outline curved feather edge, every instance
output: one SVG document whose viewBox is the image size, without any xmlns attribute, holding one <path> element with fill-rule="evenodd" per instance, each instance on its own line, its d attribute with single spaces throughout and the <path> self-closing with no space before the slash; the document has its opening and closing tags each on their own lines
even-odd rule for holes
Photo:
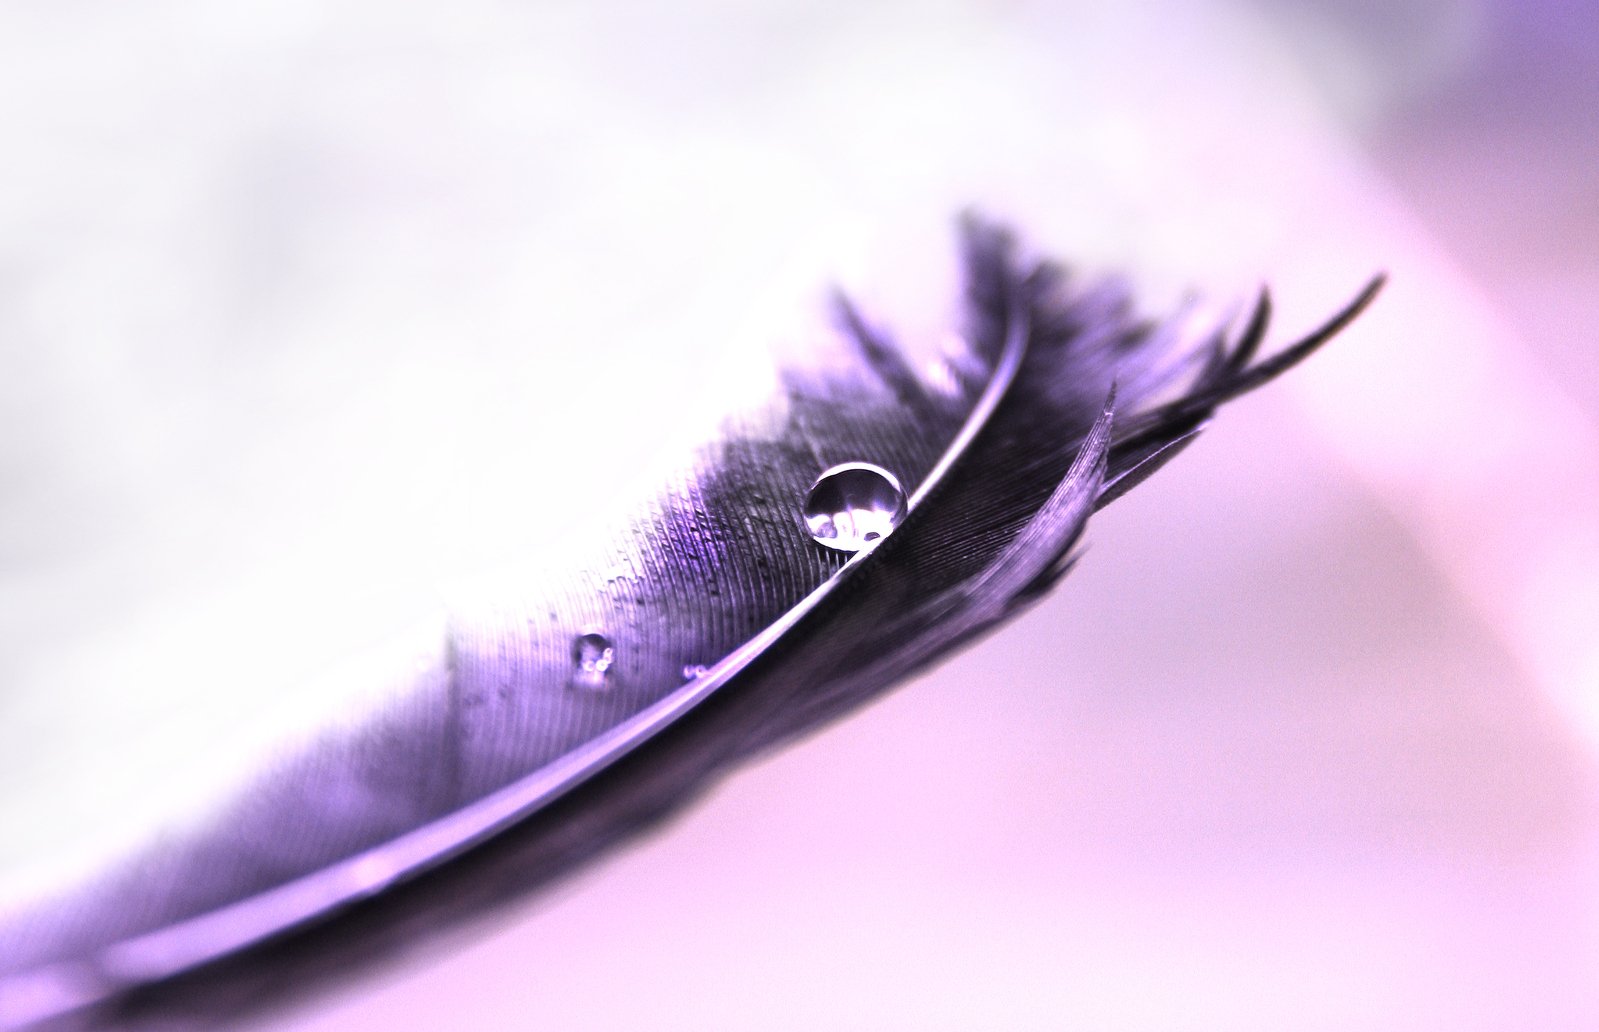
<svg viewBox="0 0 1599 1032">
<path fill-rule="evenodd" d="M 1062 330 L 1061 271 L 1049 264 L 1021 267 L 1008 232 L 969 218 L 965 238 L 974 343 L 1001 356 L 972 416 L 915 492 L 904 524 L 874 549 L 856 556 L 790 611 L 694 681 L 581 749 L 488 797 L 389 843 L 233 906 L 115 944 L 90 959 L 27 972 L 6 982 L 13 1028 L 97 1008 L 110 1020 L 138 1021 L 141 1015 L 202 1014 L 260 1005 L 272 995 L 250 969 L 320 975 L 305 959 L 340 954 L 355 960 L 406 939 L 403 929 L 436 913 L 480 910 L 560 874 L 678 808 L 723 767 L 838 715 L 986 631 L 1043 594 L 1067 571 L 1089 515 L 1139 483 L 1192 441 L 1221 404 L 1272 379 L 1311 353 L 1365 309 L 1383 283 L 1380 276 L 1321 329 L 1263 362 L 1251 364 L 1269 322 L 1270 302 L 1264 292 L 1238 342 L 1214 341 L 1208 361 L 1176 400 L 1144 409 L 1140 400 L 1170 385 L 1174 368 L 1139 362 L 1143 331 L 1115 364 L 1072 354 L 1080 335 Z M 868 361 L 904 404 L 915 405 L 920 386 L 892 348 L 870 334 L 862 317 L 841 297 L 838 310 Z M 1103 389 L 1098 415 L 1089 424 L 1057 391 L 1073 375 L 1077 391 Z M 1121 398 L 1101 381 L 1125 374 L 1134 388 Z M 1015 501 L 1015 512 L 981 503 L 988 491 Z"/>
</svg>

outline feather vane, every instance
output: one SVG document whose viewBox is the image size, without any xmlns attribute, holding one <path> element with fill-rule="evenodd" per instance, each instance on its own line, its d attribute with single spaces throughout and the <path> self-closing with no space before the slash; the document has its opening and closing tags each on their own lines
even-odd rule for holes
<svg viewBox="0 0 1599 1032">
<path fill-rule="evenodd" d="M 1196 438 L 1220 405 L 1269 381 L 1308 356 L 1357 316 L 1382 286 L 1379 277 L 1319 331 L 1258 362 L 1271 311 L 1264 293 L 1236 339 L 1219 332 L 1195 345 L 1173 328 L 1136 320 L 1126 290 L 1113 283 L 1079 292 L 1057 265 L 1023 260 L 1010 232 L 973 217 L 962 228 L 971 367 L 954 398 L 931 388 L 846 297 L 835 301 L 839 327 L 859 352 L 855 371 L 789 374 L 783 419 L 737 423 L 618 538 L 624 577 L 570 576 L 446 628 L 424 664 L 363 727 L 330 731 L 262 778 L 207 826 L 156 847 L 94 884 L 0 921 L 0 1029 L 38 1023 L 200 1026 L 296 992 L 568 872 L 675 810 L 737 762 L 840 716 L 1031 605 L 1069 570 L 1089 516 L 1144 480 Z M 902 524 L 853 558 L 816 545 L 795 512 L 820 469 L 863 458 L 915 486 Z M 593 692 L 573 683 L 573 644 L 600 627 L 604 656 Z"/>
</svg>

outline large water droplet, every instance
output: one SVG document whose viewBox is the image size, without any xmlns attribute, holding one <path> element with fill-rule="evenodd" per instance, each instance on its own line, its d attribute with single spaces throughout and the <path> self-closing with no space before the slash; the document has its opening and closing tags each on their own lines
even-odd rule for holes
<svg viewBox="0 0 1599 1032">
<path fill-rule="evenodd" d="M 887 536 L 904 517 L 906 510 L 906 496 L 899 482 L 886 469 L 867 463 L 846 463 L 827 470 L 816 480 L 805 501 L 803 513 L 805 523 L 813 538 L 824 546 L 842 551 L 857 552 L 872 546 Z"/>
<path fill-rule="evenodd" d="M 574 669 L 572 681 L 575 686 L 587 688 L 605 688 L 608 675 L 614 661 L 615 649 L 610 639 L 598 632 L 589 632 L 576 636 L 573 641 L 572 652 Z"/>
</svg>

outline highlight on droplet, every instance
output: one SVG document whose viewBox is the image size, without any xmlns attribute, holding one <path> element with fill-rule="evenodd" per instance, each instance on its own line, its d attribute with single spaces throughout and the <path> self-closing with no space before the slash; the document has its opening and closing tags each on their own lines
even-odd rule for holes
<svg viewBox="0 0 1599 1032">
<path fill-rule="evenodd" d="M 874 546 L 889 535 L 904 517 L 907 509 L 906 495 L 898 480 L 882 467 L 863 462 L 852 462 L 834 466 L 822 473 L 812 486 L 805 500 L 802 513 L 804 523 L 812 538 L 825 547 L 852 553 Z"/>
<path fill-rule="evenodd" d="M 577 687 L 592 689 L 605 688 L 615 657 L 615 646 L 608 637 L 596 630 L 577 635 L 573 640 L 572 653 L 573 670 L 572 683 Z"/>
</svg>

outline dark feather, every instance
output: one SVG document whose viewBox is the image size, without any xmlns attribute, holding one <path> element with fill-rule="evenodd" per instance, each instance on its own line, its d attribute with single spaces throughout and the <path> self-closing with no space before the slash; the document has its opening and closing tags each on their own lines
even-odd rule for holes
<svg viewBox="0 0 1599 1032">
<path fill-rule="evenodd" d="M 427 663 L 363 726 L 310 741 L 203 827 L 188 830 L 88 887 L 31 908 L 0 925 L 0 1027 L 52 1017 L 71 1023 L 206 1024 L 297 991 L 563 874 L 673 811 L 734 763 L 853 708 L 1031 604 L 1069 569 L 1089 515 L 1146 478 L 1194 439 L 1221 404 L 1266 382 L 1317 349 L 1373 299 L 1379 278 L 1322 329 L 1265 361 L 1255 361 L 1271 314 L 1264 294 L 1236 341 L 1219 333 L 1196 346 L 1171 328 L 1134 320 L 1129 294 L 1114 282 L 1078 292 L 1057 266 L 1022 261 L 1008 232 L 968 219 L 963 234 L 972 365 L 986 374 L 965 379 L 954 396 L 933 390 L 865 314 L 843 297 L 835 305 L 841 329 L 859 350 L 858 369 L 788 375 L 781 421 L 761 416 L 735 425 L 625 531 L 595 569 L 451 622 Z M 867 459 L 915 486 L 905 521 L 875 547 L 848 559 L 811 541 L 797 515 L 798 503 L 822 468 Z M 615 648 L 609 666 L 573 684 L 573 641 L 598 628 Z"/>
</svg>

